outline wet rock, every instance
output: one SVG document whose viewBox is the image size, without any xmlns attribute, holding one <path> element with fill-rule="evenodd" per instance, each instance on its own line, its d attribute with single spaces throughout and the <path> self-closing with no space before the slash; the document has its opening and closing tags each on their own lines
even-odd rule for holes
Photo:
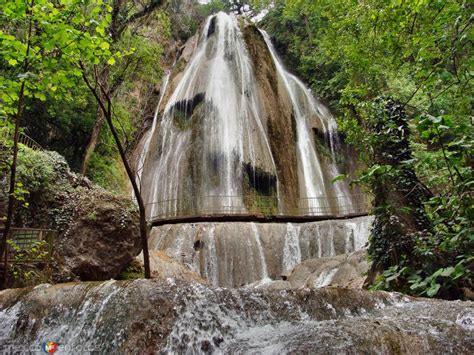
<svg viewBox="0 0 474 355">
<path fill-rule="evenodd" d="M 44 285 L 34 288 L 0 291 L 0 347 L 17 347 L 21 346 L 40 351 L 41 341 L 47 339 L 58 343 L 60 352 L 143 353 L 192 353 L 206 350 L 225 353 L 301 353 L 324 354 L 330 353 L 437 354 L 471 354 L 474 343 L 474 302 L 455 302 L 406 297 L 401 294 L 338 288 L 327 288 L 315 290 L 278 291 L 243 289 L 233 290 L 208 288 L 202 285 L 160 280 L 135 280 L 131 281 L 109 281 L 101 283 L 73 283 L 53 286 Z"/>
<path fill-rule="evenodd" d="M 316 288 L 329 286 L 333 286 L 353 288 L 362 288 L 366 278 L 366 274 L 370 265 L 367 260 L 366 249 L 347 254 L 343 254 L 332 257 L 326 257 L 306 260 L 300 264 L 295 266 L 288 276 L 288 280 L 292 288 L 298 288 L 303 287 Z"/>
<path fill-rule="evenodd" d="M 367 240 L 372 217 L 360 217 L 351 219 L 294 224 L 274 223 L 245 223 L 241 222 L 181 224 L 160 226 L 152 229 L 149 242 L 149 250 L 161 250 L 174 259 L 187 265 L 215 286 L 234 287 L 250 284 L 268 277 L 277 281 L 280 276 L 306 260 L 329 257 L 350 253 L 363 247 Z M 316 268 L 309 268 L 304 276 L 298 276 L 301 282 L 296 282 L 299 288 Z M 202 248 L 195 248 L 196 243 L 201 244 Z M 340 256 L 341 261 L 347 256 Z M 316 260 L 309 263 L 318 263 Z M 334 267 L 338 262 L 333 262 Z"/>
<path fill-rule="evenodd" d="M 150 259 L 150 266 L 152 277 L 165 279 L 169 278 L 183 281 L 192 282 L 199 282 L 197 283 L 208 284 L 205 280 L 201 278 L 199 274 L 193 271 L 188 267 L 184 264 L 176 260 L 171 258 L 162 251 L 150 251 L 149 255 Z M 143 254 L 140 254 L 137 258 L 142 265 L 143 263 Z"/>
</svg>

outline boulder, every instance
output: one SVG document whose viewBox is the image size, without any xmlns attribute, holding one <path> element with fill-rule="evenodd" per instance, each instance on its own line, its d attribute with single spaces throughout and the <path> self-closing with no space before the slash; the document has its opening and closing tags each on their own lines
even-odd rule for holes
<svg viewBox="0 0 474 355">
<path fill-rule="evenodd" d="M 133 259 L 141 250 L 139 227 L 139 214 L 133 202 L 127 197 L 115 195 L 92 183 L 86 178 L 71 171 L 64 158 L 55 152 L 38 151 L 22 148 L 19 154 L 18 177 L 30 194 L 25 198 L 28 205 L 17 206 L 13 222 L 16 227 L 44 228 L 55 230 L 57 234 L 53 244 L 52 282 L 62 282 L 70 280 L 106 280 L 117 276 Z"/>
<path fill-rule="evenodd" d="M 169 279 L 173 279 L 188 282 L 197 282 L 203 284 L 207 284 L 207 281 L 202 278 L 199 274 L 193 271 L 186 265 L 168 256 L 164 251 L 153 250 L 149 252 L 151 274 L 153 278 Z M 143 264 L 143 252 L 137 258 L 140 263 Z"/>
<path fill-rule="evenodd" d="M 285 276 L 292 288 L 308 287 L 309 288 L 319 288 L 329 286 L 333 286 L 351 288 L 362 288 L 365 280 L 369 265 L 367 259 L 366 250 L 364 249 L 348 254 L 343 254 L 331 257 L 325 257 L 314 259 L 308 259 L 297 265 Z"/>
<path fill-rule="evenodd" d="M 66 230 L 59 234 L 54 250 L 54 256 L 59 262 L 59 273 L 56 277 L 63 277 L 69 274 L 84 280 L 106 280 L 117 276 L 133 259 L 141 250 L 138 213 L 128 200 L 120 198 L 100 189 L 94 188 L 75 195 L 74 202 L 76 206 Z"/>
</svg>

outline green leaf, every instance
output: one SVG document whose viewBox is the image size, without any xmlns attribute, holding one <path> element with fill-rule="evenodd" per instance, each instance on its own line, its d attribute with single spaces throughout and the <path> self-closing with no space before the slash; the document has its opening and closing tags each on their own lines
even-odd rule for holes
<svg viewBox="0 0 474 355">
<path fill-rule="evenodd" d="M 109 49 L 110 47 L 109 43 L 107 42 L 102 42 L 100 45 L 101 48 L 105 50 Z"/>
<path fill-rule="evenodd" d="M 453 267 L 448 267 L 444 269 L 443 270 L 439 275 L 439 276 L 446 277 L 450 276 L 455 270 L 455 268 Z"/>
<path fill-rule="evenodd" d="M 442 285 L 435 283 L 437 284 L 432 285 L 426 292 L 427 296 L 431 297 L 435 296 L 438 292 L 441 286 Z"/>
<path fill-rule="evenodd" d="M 116 64 L 115 63 L 115 60 L 112 56 L 107 62 L 107 64 L 112 65 Z"/>
<path fill-rule="evenodd" d="M 347 176 L 345 174 L 341 174 L 339 175 L 338 175 L 331 180 L 332 183 L 334 183 L 338 181 L 342 181 L 342 180 L 346 179 Z"/>
</svg>

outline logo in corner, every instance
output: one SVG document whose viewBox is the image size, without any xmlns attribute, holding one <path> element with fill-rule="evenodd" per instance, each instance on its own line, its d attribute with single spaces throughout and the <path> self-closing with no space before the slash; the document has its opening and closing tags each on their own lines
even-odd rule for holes
<svg viewBox="0 0 474 355">
<path fill-rule="evenodd" d="M 51 341 L 46 341 L 48 342 L 44 342 L 42 347 L 44 352 L 49 353 L 55 353 L 57 350 L 57 346 L 59 345 L 55 342 Z"/>
</svg>

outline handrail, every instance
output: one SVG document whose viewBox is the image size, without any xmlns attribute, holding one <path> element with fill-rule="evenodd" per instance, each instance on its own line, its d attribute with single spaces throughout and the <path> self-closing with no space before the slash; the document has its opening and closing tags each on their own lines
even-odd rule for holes
<svg viewBox="0 0 474 355">
<path fill-rule="evenodd" d="M 34 246 L 36 242 L 43 241 L 47 242 L 47 258 L 51 257 L 53 249 L 53 242 L 58 232 L 55 230 L 39 228 L 26 228 L 12 227 L 9 234 L 8 238 L 18 247 L 25 250 L 30 249 Z M 8 246 L 5 252 L 7 253 L 7 260 L 16 263 L 21 261 L 14 258 L 15 250 L 9 246 Z M 44 262 L 44 258 L 36 260 L 28 260 L 28 262 Z M 2 260 L 4 260 L 4 256 L 2 256 Z"/>
<path fill-rule="evenodd" d="M 24 133 L 23 132 L 19 132 L 19 138 L 18 142 L 28 147 L 29 148 L 36 150 L 43 150 L 42 146 L 38 143 L 35 140 Z M 2 130 L 1 132 L 0 130 L 0 135 L 2 139 L 9 139 L 7 138 L 13 139 L 13 132 L 12 132 L 8 130 Z"/>
<path fill-rule="evenodd" d="M 276 196 L 257 196 L 253 195 L 235 196 L 203 196 L 180 199 L 170 199 L 148 203 L 147 212 L 151 221 L 181 218 L 212 216 L 243 216 L 250 215 L 254 216 L 293 217 L 315 217 L 319 216 L 340 218 L 345 216 L 362 215 L 368 213 L 370 204 L 366 194 L 351 194 L 353 195 L 333 196 L 305 197 L 298 200 L 296 206 L 285 206 Z"/>
</svg>

